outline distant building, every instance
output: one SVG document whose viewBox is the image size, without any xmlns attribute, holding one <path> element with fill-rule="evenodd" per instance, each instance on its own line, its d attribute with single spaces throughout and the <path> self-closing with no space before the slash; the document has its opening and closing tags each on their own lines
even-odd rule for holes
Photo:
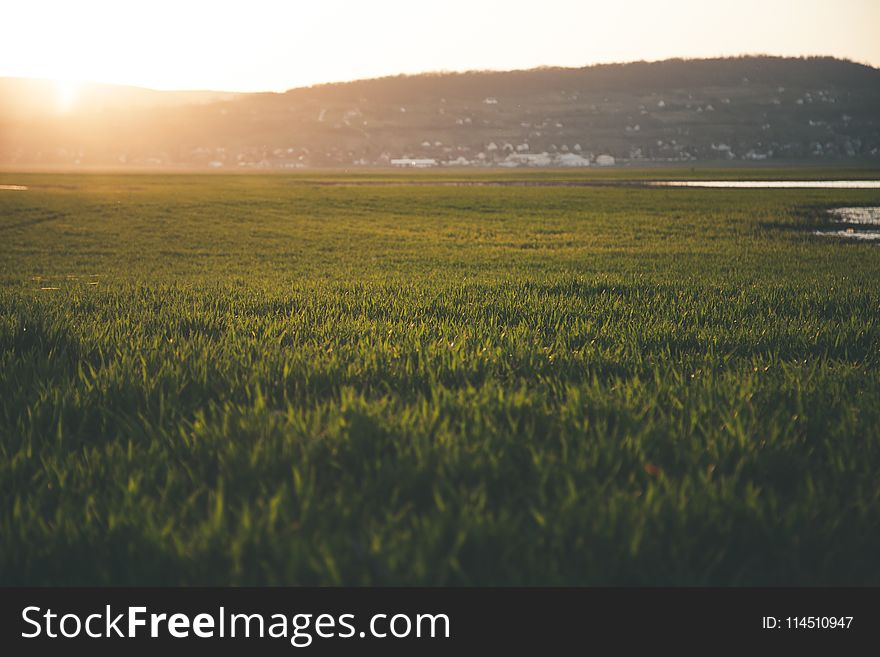
<svg viewBox="0 0 880 657">
<path fill-rule="evenodd" d="M 596 164 L 599 166 L 613 166 L 615 163 L 615 158 L 608 154 L 601 154 L 596 157 Z"/>
<path fill-rule="evenodd" d="M 390 160 L 390 165 L 397 167 L 426 168 L 438 165 L 436 159 L 430 158 L 399 158 Z"/>
<path fill-rule="evenodd" d="M 527 153 L 518 153 L 509 155 L 506 159 L 507 162 L 518 165 L 543 167 L 552 165 L 552 158 L 546 153 L 535 154 Z"/>
<path fill-rule="evenodd" d="M 557 157 L 557 162 L 560 166 L 573 167 L 583 167 L 590 166 L 590 160 L 580 155 L 573 153 L 565 153 Z"/>
</svg>

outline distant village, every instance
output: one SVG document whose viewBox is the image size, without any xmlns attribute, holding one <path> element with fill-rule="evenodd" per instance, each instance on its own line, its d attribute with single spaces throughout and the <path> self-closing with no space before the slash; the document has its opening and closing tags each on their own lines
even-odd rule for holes
<svg viewBox="0 0 880 657">
<path fill-rule="evenodd" d="M 8 149 L 5 159 L 14 163 L 108 164 L 126 166 L 207 168 L 221 170 L 385 167 L 419 169 L 450 167 L 537 168 L 609 167 L 657 163 L 859 160 L 880 160 L 880 112 L 874 113 L 855 96 L 830 89 L 753 88 L 745 77 L 735 87 L 637 95 L 632 93 L 606 93 L 590 96 L 575 90 L 561 90 L 535 97 L 429 98 L 404 105 L 370 102 L 283 105 L 284 95 L 267 99 L 245 100 L 197 108 L 195 130 L 156 140 L 154 148 L 135 147 L 120 137 L 99 151 L 90 145 L 56 144 L 51 148 L 23 145 Z M 192 134 L 211 134 L 210 142 L 192 144 Z M 259 128 L 248 133 L 247 125 Z"/>
<path fill-rule="evenodd" d="M 382 144 L 382 134 L 371 134 L 368 113 L 361 108 L 319 109 L 316 119 L 325 130 L 324 143 L 334 143 L 333 132 L 359 133 L 361 148 L 291 146 L 270 148 L 247 148 L 232 152 L 225 148 L 196 148 L 190 153 L 191 161 L 214 168 L 300 169 L 313 166 L 426 168 L 449 167 L 553 168 L 609 167 L 643 163 L 675 163 L 705 161 L 732 161 L 753 162 L 777 159 L 880 159 L 880 126 L 875 122 L 873 142 L 857 136 L 864 126 L 855 124 L 852 115 L 834 109 L 840 100 L 829 89 L 794 93 L 779 86 L 764 99 L 765 108 L 754 107 L 754 99 L 749 99 L 748 115 L 760 114 L 761 123 L 728 131 L 726 140 L 711 117 L 716 114 L 736 117 L 738 100 L 727 97 L 696 99 L 693 94 L 649 97 L 634 107 L 619 99 L 607 98 L 585 103 L 577 92 L 561 92 L 561 106 L 578 106 L 582 115 L 562 119 L 551 116 L 534 117 L 535 112 L 516 107 L 519 120 L 512 125 L 501 98 L 489 96 L 476 105 L 440 101 L 435 116 L 425 116 L 425 107 L 392 108 L 379 118 L 384 123 L 399 122 L 409 134 L 414 131 L 412 116 L 422 113 L 415 123 L 432 126 L 448 124 L 442 140 L 435 134 L 417 138 L 403 148 L 375 150 L 376 143 Z M 517 135 L 502 139 L 475 140 L 474 136 L 497 132 Z M 792 124 L 790 114 L 779 116 L 784 104 L 796 115 L 813 116 Z"/>
<path fill-rule="evenodd" d="M 615 157 L 607 153 L 594 154 L 584 151 L 578 143 L 569 148 L 564 144 L 557 152 L 530 153 L 527 143 L 514 145 L 507 142 L 501 145 L 490 142 L 483 151 L 477 152 L 472 159 L 460 154 L 456 156 L 419 157 L 406 154 L 396 157 L 386 151 L 373 161 L 362 158 L 350 161 L 351 166 L 381 166 L 399 168 L 466 167 L 499 167 L 504 168 L 527 167 L 565 167 L 614 166 L 617 162 Z M 229 165 L 244 168 L 270 168 L 293 169 L 309 167 L 309 149 L 300 149 L 301 154 L 293 158 L 298 149 L 290 149 L 289 153 L 282 149 L 274 149 L 256 160 L 252 153 L 238 153 Z M 209 153 L 220 157 L 208 161 L 207 165 L 212 168 L 223 168 L 227 166 L 226 149 L 198 149 L 193 152 L 194 158 L 200 158 Z M 435 148 L 443 147 L 440 141 L 430 145 Z M 334 153 L 327 153 L 324 158 L 332 160 Z"/>
</svg>

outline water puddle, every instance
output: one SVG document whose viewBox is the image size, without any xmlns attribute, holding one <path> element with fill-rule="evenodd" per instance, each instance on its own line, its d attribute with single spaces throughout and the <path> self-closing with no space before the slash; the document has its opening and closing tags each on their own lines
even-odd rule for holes
<svg viewBox="0 0 880 657">
<path fill-rule="evenodd" d="M 649 186 L 670 187 L 723 188 L 770 189 L 880 189 L 880 180 L 824 180 L 802 181 L 789 180 L 737 181 L 712 181 L 695 180 L 691 181 L 658 181 L 648 182 Z"/>
<path fill-rule="evenodd" d="M 841 227 L 833 230 L 828 229 L 813 231 L 817 235 L 867 241 L 873 241 L 880 240 L 880 207 L 842 207 L 829 210 L 828 214 L 834 223 Z"/>
<path fill-rule="evenodd" d="M 880 240 L 880 231 L 857 231 L 851 228 L 846 230 L 826 231 L 814 231 L 816 235 L 868 241 L 876 240 Z"/>
<path fill-rule="evenodd" d="M 829 210 L 829 214 L 837 221 L 849 224 L 869 225 L 880 226 L 880 207 L 842 207 Z"/>
<path fill-rule="evenodd" d="M 372 186 L 419 186 L 442 187 L 634 187 L 680 187 L 703 188 L 786 189 L 880 189 L 880 180 L 756 180 L 752 181 L 734 180 L 699 180 L 679 181 L 673 180 L 603 179 L 568 179 L 562 180 L 550 179 L 452 180 L 438 179 L 415 180 L 402 177 L 396 177 L 383 180 L 307 180 L 309 184 L 320 186 L 342 186 L 349 187 Z"/>
</svg>

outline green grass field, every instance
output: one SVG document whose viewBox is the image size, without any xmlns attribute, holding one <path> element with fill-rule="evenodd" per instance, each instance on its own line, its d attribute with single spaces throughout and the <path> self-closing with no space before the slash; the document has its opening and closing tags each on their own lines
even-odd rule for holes
<svg viewBox="0 0 880 657">
<path fill-rule="evenodd" d="M 438 186 L 429 175 L 366 178 L 324 175 L 2 175 L 0 184 L 28 184 L 29 191 L 0 191 L 0 584 L 25 584 L 778 585 L 880 585 L 880 245 L 816 237 L 810 231 L 826 206 L 880 204 L 880 190 L 737 190 Z M 840 173 L 815 171 L 790 176 L 840 177 Z M 386 185 L 329 184 L 382 180 Z"/>
</svg>

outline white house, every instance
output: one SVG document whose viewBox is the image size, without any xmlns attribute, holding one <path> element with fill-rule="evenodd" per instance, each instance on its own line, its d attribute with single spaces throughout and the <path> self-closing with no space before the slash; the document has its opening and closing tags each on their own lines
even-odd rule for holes
<svg viewBox="0 0 880 657">
<path fill-rule="evenodd" d="M 515 163 L 519 165 L 530 166 L 548 166 L 552 164 L 552 158 L 546 153 L 535 154 L 527 153 L 518 153 L 509 155 L 506 159 L 508 162 Z"/>
<path fill-rule="evenodd" d="M 590 166 L 590 160 L 580 155 L 573 153 L 565 153 L 557 157 L 557 162 L 560 166 L 573 167 L 583 167 Z"/>
<path fill-rule="evenodd" d="M 596 164 L 599 166 L 613 166 L 615 163 L 615 158 L 608 154 L 601 154 L 596 157 Z"/>
<path fill-rule="evenodd" d="M 438 165 L 436 159 L 430 158 L 398 158 L 396 159 L 391 159 L 389 163 L 393 166 L 398 167 L 426 168 Z"/>
</svg>

